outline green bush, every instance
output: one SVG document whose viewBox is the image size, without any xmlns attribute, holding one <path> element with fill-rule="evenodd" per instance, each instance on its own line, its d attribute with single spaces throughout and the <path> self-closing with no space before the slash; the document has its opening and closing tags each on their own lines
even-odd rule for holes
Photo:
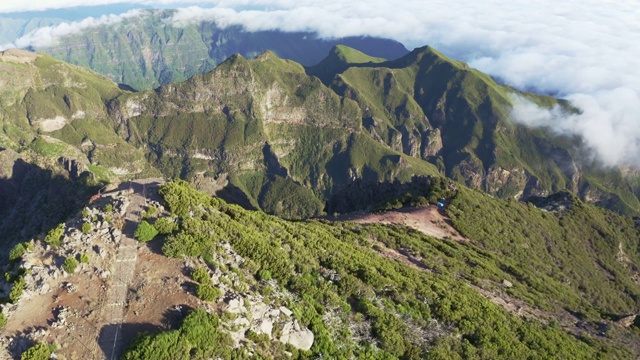
<svg viewBox="0 0 640 360">
<path fill-rule="evenodd" d="M 143 220 L 138 226 L 135 231 L 134 235 L 139 241 L 146 242 L 150 241 L 158 234 L 158 230 L 153 226 L 146 221 Z"/>
<path fill-rule="evenodd" d="M 1 329 L 6 325 L 7 321 L 6 316 L 5 317 L 4 313 L 0 312 L 0 329 Z"/>
<path fill-rule="evenodd" d="M 88 263 L 90 259 L 89 260 L 89 256 L 85 253 L 82 253 L 79 258 L 79 262 L 82 263 Z"/>
<path fill-rule="evenodd" d="M 65 259 L 65 261 L 62 266 L 64 270 L 64 271 L 68 273 L 69 274 L 73 274 L 75 271 L 78 265 L 78 261 L 73 257 L 69 257 Z"/>
<path fill-rule="evenodd" d="M 637 285 L 622 280 L 629 276 L 620 265 L 615 263 L 615 255 L 621 240 L 639 238 L 633 222 L 589 208 L 592 216 L 577 210 L 561 217 L 538 210 L 529 205 L 497 200 L 467 192 L 453 199 L 447 213 L 460 231 L 478 243 L 434 238 L 402 226 L 346 223 L 328 223 L 324 221 L 287 221 L 256 211 L 250 211 L 201 194 L 190 185 L 180 181 L 163 185 L 161 191 L 169 208 L 178 216 L 179 231 L 168 237 L 163 247 L 165 254 L 178 257 L 183 255 L 208 257 L 221 242 L 228 242 L 237 253 L 256 264 L 247 263 L 247 268 L 259 269 L 256 278 L 265 279 L 273 278 L 297 296 L 296 303 L 288 303 L 299 323 L 314 332 L 314 345 L 305 357 L 322 355 L 328 358 L 375 358 L 379 359 L 460 358 L 507 359 L 536 358 L 635 358 L 629 350 L 614 347 L 596 338 L 587 343 L 570 335 L 562 328 L 546 326 L 536 321 L 525 321 L 497 306 L 469 287 L 467 283 L 499 283 L 503 278 L 513 281 L 515 286 L 505 291 L 536 308 L 541 304 L 552 304 L 548 299 L 564 299 L 574 309 L 584 311 L 594 308 L 570 287 L 588 284 L 576 267 L 572 273 L 572 285 L 561 285 L 552 278 L 560 269 L 555 264 L 571 267 L 575 252 L 596 248 L 603 250 L 601 263 L 620 277 L 612 283 L 622 286 L 613 296 L 594 300 L 620 303 L 613 309 L 629 311 L 636 303 Z M 335 323 L 327 324 L 323 318 L 328 308 L 349 319 L 345 323 L 366 321 L 370 325 L 373 347 L 364 346 L 348 334 L 349 328 Z M 428 345 L 416 341 L 414 329 L 428 330 L 432 318 L 448 325 L 452 334 L 440 337 Z M 383 255 L 386 249 L 407 249 L 416 259 L 416 267 L 390 260 Z M 591 242 L 601 238 L 607 242 L 577 248 L 574 243 L 582 238 Z M 637 259 L 634 244 L 624 241 L 627 256 Z M 595 292 L 597 287 L 589 284 L 582 292 Z M 199 296 L 207 292 L 209 285 L 200 285 Z M 263 293 L 273 292 L 273 287 L 261 286 Z M 565 248 L 553 258 L 553 250 L 559 247 Z M 371 244 L 378 244 L 378 252 Z"/>
<path fill-rule="evenodd" d="M 155 229 L 161 234 L 165 234 L 163 235 L 169 234 L 173 232 L 178 229 L 178 224 L 174 221 L 172 219 L 163 217 L 164 218 L 157 219 L 154 224 Z"/>
<path fill-rule="evenodd" d="M 222 294 L 221 290 L 212 286 L 208 284 L 199 284 L 196 289 L 196 294 L 199 299 L 206 301 L 213 301 L 217 299 L 218 297 L 222 295 Z"/>
<path fill-rule="evenodd" d="M 27 249 L 23 244 L 24 243 L 19 243 L 12 248 L 9 253 L 9 260 L 10 262 L 14 262 L 20 260 L 22 256 L 26 253 Z"/>
<path fill-rule="evenodd" d="M 90 232 L 92 230 L 92 226 L 91 223 L 86 222 L 82 224 L 82 229 L 81 227 L 82 233 L 86 234 Z"/>
<path fill-rule="evenodd" d="M 268 281 L 272 279 L 272 276 L 270 271 L 265 269 L 261 269 L 258 273 L 257 275 L 259 280 L 261 280 Z"/>
<path fill-rule="evenodd" d="M 21 355 L 21 360 L 49 360 L 56 348 L 55 345 L 49 345 L 42 343 L 36 343 L 27 350 Z"/>
<path fill-rule="evenodd" d="M 143 210 L 142 217 L 143 219 L 147 219 L 152 217 L 156 214 L 157 210 L 158 209 L 154 206 L 149 206 L 144 212 Z"/>
<path fill-rule="evenodd" d="M 23 277 L 19 275 L 15 280 L 12 288 L 9 295 L 9 301 L 14 304 L 18 301 L 24 290 L 25 285 L 25 281 Z"/>
<path fill-rule="evenodd" d="M 196 282 L 200 284 L 209 284 L 211 283 L 211 279 L 206 269 L 201 268 L 197 268 L 199 269 L 196 269 L 191 272 L 191 276 L 195 282 Z"/>
<path fill-rule="evenodd" d="M 190 312 L 185 318 L 182 324 L 178 329 L 158 334 L 151 334 L 145 333 L 137 336 L 131 343 L 121 358 L 125 360 L 145 360 L 149 359 L 170 360 L 207 359 L 211 358 L 218 359 L 243 359 L 247 357 L 231 357 L 231 349 L 233 342 L 228 334 L 219 331 L 219 319 L 214 315 L 208 313 L 201 309 L 197 309 Z"/>
<path fill-rule="evenodd" d="M 46 236 L 44 240 L 47 244 L 53 247 L 59 247 L 62 243 L 62 238 L 64 234 L 63 224 L 59 224 L 58 226 L 50 230 Z"/>
<path fill-rule="evenodd" d="M 106 214 L 112 213 L 113 209 L 113 205 L 111 203 L 107 203 L 109 204 L 106 204 L 103 210 Z"/>
</svg>

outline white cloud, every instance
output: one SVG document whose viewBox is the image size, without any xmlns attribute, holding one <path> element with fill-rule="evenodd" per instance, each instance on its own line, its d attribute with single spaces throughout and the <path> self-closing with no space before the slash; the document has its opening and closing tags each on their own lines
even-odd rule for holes
<svg viewBox="0 0 640 360">
<path fill-rule="evenodd" d="M 584 94 L 572 94 L 568 99 L 581 110 L 581 114 L 571 114 L 564 112 L 559 106 L 552 109 L 543 109 L 524 98 L 513 96 L 514 107 L 512 113 L 512 117 L 515 121 L 534 127 L 542 127 L 547 128 L 560 135 L 573 136 L 579 136 L 587 150 L 591 153 L 590 161 L 594 160 L 605 166 L 616 165 L 624 165 L 640 167 L 640 127 L 634 114 L 640 114 L 640 99 L 636 91 L 626 88 L 619 88 L 614 90 L 601 92 L 592 95 Z"/>
<path fill-rule="evenodd" d="M 197 4 L 214 8 L 184 7 L 173 17 L 174 24 L 179 25 L 203 21 L 215 21 L 221 26 L 240 25 L 251 31 L 280 29 L 287 31 L 317 31 L 322 37 L 338 37 L 354 35 L 369 35 L 393 38 L 411 47 L 428 44 L 454 58 L 465 61 L 471 65 L 519 88 L 530 89 L 567 98 L 583 109 L 582 116 L 554 116 L 549 125 L 561 132 L 580 135 L 596 153 L 597 158 L 608 164 L 622 164 L 640 156 L 639 142 L 640 114 L 638 107 L 640 96 L 640 32 L 640 3 L 635 0 L 486 0 L 482 1 L 460 0 L 374 0 L 355 2 L 332 0 L 162 0 L 158 1 L 140 0 L 97 0 L 91 4 L 119 3 L 123 2 L 150 5 Z M 32 0 L 28 4 L 0 4 L 0 12 L 17 7 L 49 7 L 54 1 Z M 82 4 L 77 0 L 55 1 L 57 8 Z M 47 37 L 44 31 L 24 40 L 32 44 Z M 52 39 L 71 31 L 59 28 L 49 31 Z M 76 30 L 85 25 L 75 24 Z"/>
<path fill-rule="evenodd" d="M 583 111 L 581 115 L 566 116 L 555 111 L 548 112 L 542 121 L 538 118 L 532 119 L 565 134 L 573 134 L 582 137 L 586 146 L 594 150 L 594 157 L 606 165 L 640 164 L 640 110 L 640 47 L 637 43 L 640 38 L 640 5 L 637 1 L 595 0 L 542 0 L 533 2 L 526 0 L 495 0 L 475 1 L 461 0 L 336 2 L 311 0 L 297 1 L 293 4 L 285 0 L 263 1 L 275 9 L 239 11 L 230 8 L 245 1 L 225 1 L 226 8 L 201 9 L 192 7 L 180 9 L 173 19 L 179 26 L 195 21 L 212 20 L 222 26 L 241 25 L 250 31 L 278 29 L 290 31 L 317 31 L 323 37 L 370 35 L 394 38 L 412 47 L 428 44 L 454 58 L 462 60 L 516 87 L 551 94 L 569 99 Z"/>
<path fill-rule="evenodd" d="M 218 3 L 221 1 L 213 0 L 91 0 L 89 4 L 87 0 L 30 0 L 26 1 L 22 0 L 4 0 L 0 2 L 0 14 L 5 13 L 21 12 L 26 11 L 41 11 L 55 9 L 62 9 L 81 6 L 93 6 L 117 4 L 138 4 L 150 6 L 166 6 L 170 5 L 179 6 L 186 4 L 196 4 L 209 5 Z"/>
<path fill-rule="evenodd" d="M 62 23 L 58 25 L 39 28 L 24 36 L 16 40 L 14 44 L 5 45 L 1 48 L 15 47 L 20 48 L 32 47 L 37 49 L 40 48 L 56 46 L 60 40 L 66 36 L 73 35 L 85 30 L 103 25 L 113 25 L 118 23 L 125 19 L 140 16 L 143 12 L 139 10 L 132 10 L 123 14 L 117 15 L 104 15 L 98 18 L 91 17 L 75 22 Z"/>
</svg>

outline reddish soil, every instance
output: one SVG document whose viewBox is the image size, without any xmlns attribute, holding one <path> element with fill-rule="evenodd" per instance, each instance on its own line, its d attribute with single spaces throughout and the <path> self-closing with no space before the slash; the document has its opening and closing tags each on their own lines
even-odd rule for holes
<svg viewBox="0 0 640 360">
<path fill-rule="evenodd" d="M 465 242 L 469 240 L 465 238 L 451 225 L 451 220 L 442 213 L 437 207 L 432 205 L 427 207 L 417 208 L 409 208 L 384 212 L 375 214 L 351 214 L 339 217 L 335 220 L 342 221 L 352 221 L 358 223 L 368 224 L 372 223 L 383 224 L 395 224 L 408 226 L 427 235 L 442 239 L 448 237 L 460 242 Z"/>
<path fill-rule="evenodd" d="M 185 262 L 181 259 L 170 259 L 161 254 L 161 239 L 144 245 L 132 239 L 133 230 L 127 228 L 133 220 L 139 221 L 139 215 L 147 200 L 154 197 L 148 186 L 149 181 L 142 181 L 131 184 L 122 184 L 121 189 L 134 189 L 130 197 L 131 203 L 125 217 L 128 221 L 124 227 L 120 248 L 129 240 L 134 242 L 126 254 L 132 261 L 117 261 L 117 247 L 107 242 L 99 244 L 108 253 L 104 259 L 91 252 L 89 264 L 81 264 L 74 275 L 61 277 L 50 282 L 51 289 L 45 294 L 21 299 L 15 313 L 11 315 L 1 335 L 12 337 L 22 344 L 26 335 L 40 329 L 49 329 L 49 334 L 44 333 L 34 340 L 59 344 L 56 355 L 64 359 L 93 359 L 116 358 L 138 332 L 157 332 L 177 325 L 182 317 L 180 311 L 173 310 L 182 306 L 183 314 L 191 307 L 201 306 L 191 290 L 189 278 L 185 274 Z M 135 268 L 131 277 L 126 283 L 122 299 L 115 301 L 110 294 L 115 282 L 122 277 L 122 272 L 129 267 Z M 64 325 L 59 328 L 50 327 L 56 318 L 60 306 L 68 309 Z M 101 270 L 110 270 L 112 275 L 103 280 L 99 275 Z M 41 255 L 43 262 L 34 264 L 40 266 L 53 260 Z M 73 284 L 73 291 L 67 291 L 65 283 Z M 43 255 L 44 249 L 39 245 L 35 251 Z M 102 199 L 93 204 L 99 207 L 104 206 Z M 120 314 L 117 319 L 110 315 L 115 311 Z"/>
</svg>

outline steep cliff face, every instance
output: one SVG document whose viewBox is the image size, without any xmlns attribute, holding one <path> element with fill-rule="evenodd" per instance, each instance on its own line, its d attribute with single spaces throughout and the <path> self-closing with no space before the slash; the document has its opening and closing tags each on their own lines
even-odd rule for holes
<svg viewBox="0 0 640 360">
<path fill-rule="evenodd" d="M 148 146 L 150 160 L 170 176 L 191 178 L 195 175 L 209 177 L 229 176 L 230 183 L 247 192 L 251 202 L 264 208 L 285 209 L 301 199 L 311 206 L 312 213 L 319 213 L 324 206 L 315 199 L 327 196 L 335 187 L 348 183 L 354 178 L 367 178 L 378 180 L 401 178 L 408 179 L 413 173 L 428 174 L 437 173 L 433 166 L 402 154 L 403 144 L 399 144 L 397 151 L 376 143 L 362 130 L 360 108 L 354 100 L 342 98 L 316 78 L 307 76 L 300 64 L 279 58 L 273 52 L 266 52 L 252 61 L 238 55 L 232 57 L 212 72 L 194 77 L 186 82 L 163 86 L 152 92 L 122 95 L 110 104 L 110 113 L 118 120 L 131 142 L 139 146 Z M 294 195 L 283 204 L 275 198 L 290 190 Z"/>
</svg>

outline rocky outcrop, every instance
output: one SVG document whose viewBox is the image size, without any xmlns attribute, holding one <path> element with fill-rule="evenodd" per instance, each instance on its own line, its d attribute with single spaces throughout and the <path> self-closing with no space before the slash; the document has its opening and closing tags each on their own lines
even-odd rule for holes
<svg viewBox="0 0 640 360">
<path fill-rule="evenodd" d="M 285 324 L 282 331 L 282 335 L 279 340 L 284 343 L 292 345 L 299 349 L 305 350 L 309 350 L 313 344 L 314 338 L 313 333 L 309 330 L 305 328 L 301 328 L 296 320 Z"/>
<path fill-rule="evenodd" d="M 78 160 L 65 157 L 61 157 L 57 160 L 69 174 L 72 179 L 77 179 L 81 177 L 84 173 L 90 173 L 89 169 L 86 164 Z"/>
<path fill-rule="evenodd" d="M 512 197 L 519 199 L 522 195 L 527 181 L 525 171 L 519 168 L 509 170 L 496 166 L 489 169 L 487 173 L 485 189 L 491 194 L 497 194 L 504 197 Z"/>
<path fill-rule="evenodd" d="M 428 157 L 438 156 L 440 152 L 443 147 L 443 142 L 440 129 L 437 128 L 426 131 L 423 136 L 422 147 L 422 158 L 425 159 L 430 158 Z"/>
<path fill-rule="evenodd" d="M 228 243 L 222 242 L 213 256 L 215 263 L 221 264 L 228 269 L 235 269 L 235 271 L 225 271 L 219 265 L 212 269 L 202 262 L 197 263 L 188 261 L 188 266 L 192 268 L 202 268 L 209 269 L 210 277 L 213 285 L 221 290 L 223 294 L 219 307 L 223 313 L 221 317 L 236 346 L 240 346 L 247 341 L 246 335 L 250 332 L 274 338 L 303 350 L 309 350 L 313 344 L 314 338 L 313 332 L 300 324 L 292 311 L 285 306 L 276 304 L 283 301 L 291 301 L 291 295 L 285 290 L 280 288 L 274 280 L 250 287 L 267 287 L 274 290 L 271 295 L 265 295 L 251 291 L 242 291 L 238 289 L 247 288 L 248 284 L 255 281 L 250 277 L 241 276 L 242 272 L 239 268 L 245 261 L 243 257 L 237 254 Z"/>
<path fill-rule="evenodd" d="M 552 212 L 562 212 L 571 209 L 574 205 L 576 198 L 569 192 L 564 191 L 545 197 L 530 197 L 527 201 L 531 203 L 535 206 L 541 209 Z"/>
</svg>

